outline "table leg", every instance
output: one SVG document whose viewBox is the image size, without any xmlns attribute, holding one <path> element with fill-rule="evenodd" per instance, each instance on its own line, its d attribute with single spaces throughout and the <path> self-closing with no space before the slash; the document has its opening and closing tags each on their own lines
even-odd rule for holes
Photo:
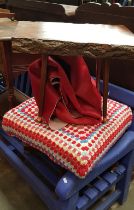
<svg viewBox="0 0 134 210">
<path fill-rule="evenodd" d="M 107 120 L 107 103 L 108 93 L 108 89 L 109 75 L 110 63 L 109 59 L 105 59 L 104 61 L 103 76 L 103 122 L 105 123 Z"/>
<path fill-rule="evenodd" d="M 96 87 L 98 90 L 99 92 L 100 88 L 100 76 L 102 64 L 102 60 L 98 58 L 97 60 L 96 58 Z"/>
<path fill-rule="evenodd" d="M 38 117 L 37 121 L 40 122 L 42 121 L 42 117 L 44 105 L 45 89 L 46 82 L 47 76 L 47 62 L 48 56 L 44 55 L 42 55 L 41 60 L 42 61 L 41 68 L 41 80 L 40 87 L 40 91 L 39 96 L 40 94 L 39 101 L 39 110 Z"/>
<path fill-rule="evenodd" d="M 8 89 L 8 96 L 9 108 L 12 108 L 14 105 L 14 88 L 13 79 L 12 64 L 12 44 L 11 40 L 6 40 L 2 42 L 2 60 L 4 68 L 4 74 L 6 81 L 6 82 Z"/>
</svg>

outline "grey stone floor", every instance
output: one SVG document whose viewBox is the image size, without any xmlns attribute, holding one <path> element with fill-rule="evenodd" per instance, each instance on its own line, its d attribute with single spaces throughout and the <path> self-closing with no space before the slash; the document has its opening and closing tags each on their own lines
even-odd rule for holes
<svg viewBox="0 0 134 210">
<path fill-rule="evenodd" d="M 0 210 L 47 210 L 47 209 L 42 202 L 38 197 L 32 190 L 29 186 L 21 177 L 17 172 L 17 171 L 13 169 L 14 168 L 10 166 L 8 162 L 2 154 L 0 152 Z"/>
</svg>

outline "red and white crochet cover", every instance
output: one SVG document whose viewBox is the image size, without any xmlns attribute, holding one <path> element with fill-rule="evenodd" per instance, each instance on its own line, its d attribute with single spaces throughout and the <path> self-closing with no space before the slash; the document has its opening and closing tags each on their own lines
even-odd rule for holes
<svg viewBox="0 0 134 210">
<path fill-rule="evenodd" d="M 65 168 L 69 170 L 81 178 L 84 178 L 89 172 L 95 164 L 108 150 L 119 138 L 124 132 L 131 123 L 132 118 L 132 114 L 131 109 L 127 106 L 109 99 L 108 100 L 108 121 L 104 124 L 100 123 L 94 126 L 73 125 L 67 124 L 64 128 L 57 130 L 51 130 L 46 123 L 42 124 L 35 122 L 38 112 L 38 108 L 34 98 L 30 98 L 18 106 L 12 109 L 5 114 L 3 120 L 3 128 L 8 134 L 13 135 L 17 137 L 24 142 L 49 156 L 51 160 Z"/>
</svg>

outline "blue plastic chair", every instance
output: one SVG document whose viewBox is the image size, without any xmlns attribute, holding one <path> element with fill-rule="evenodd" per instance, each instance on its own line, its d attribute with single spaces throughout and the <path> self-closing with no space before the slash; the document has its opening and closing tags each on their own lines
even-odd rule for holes
<svg viewBox="0 0 134 210">
<path fill-rule="evenodd" d="M 98 210 L 104 210 L 109 209 L 114 202 L 119 202 L 121 205 L 127 199 L 129 187 L 131 179 L 132 170 L 134 161 L 134 121 L 133 124 L 113 147 L 107 153 L 96 165 L 91 172 L 87 175 L 85 179 L 80 179 L 70 172 L 53 163 L 50 159 L 40 153 L 36 151 L 29 151 L 25 150 L 23 145 L 20 140 L 13 137 L 9 137 L 1 128 L 0 133 L 1 138 L 0 145 L 0 150 L 4 153 L 6 157 L 9 161 L 29 183 L 33 189 L 39 196 L 48 207 L 48 209 L 53 210 L 86 210 L 95 204 L 100 200 L 98 204 L 95 209 Z M 134 92 L 109 84 L 109 96 L 114 99 L 124 103 L 130 106 L 134 109 Z"/>
</svg>

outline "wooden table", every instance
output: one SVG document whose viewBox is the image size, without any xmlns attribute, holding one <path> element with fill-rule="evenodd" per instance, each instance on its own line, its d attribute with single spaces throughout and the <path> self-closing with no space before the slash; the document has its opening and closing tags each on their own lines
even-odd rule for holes
<svg viewBox="0 0 134 210">
<path fill-rule="evenodd" d="M 101 64 L 103 60 L 104 66 L 103 70 L 104 80 L 103 107 L 103 118 L 104 122 L 106 121 L 107 107 L 108 88 L 109 72 L 109 63 L 110 59 L 115 58 L 120 58 L 134 59 L 134 37 L 133 33 L 123 26 L 116 26 L 96 24 L 79 24 L 65 23 L 43 22 L 37 22 L 22 21 L 18 22 L 11 22 L 0 24 L 0 39 L 3 44 L 3 57 L 5 68 L 9 82 L 9 89 L 12 90 L 13 82 L 11 81 L 12 75 L 12 63 L 11 59 L 12 51 L 16 53 L 36 54 L 40 54 L 42 58 L 41 77 L 40 94 L 39 117 L 41 117 L 43 109 L 44 94 L 43 90 L 46 82 L 47 66 L 47 55 L 68 55 L 77 56 L 75 55 L 89 56 L 93 57 L 97 59 L 98 72 L 97 77 L 97 84 L 99 80 L 99 76 L 102 65 Z M 9 99 L 11 103 L 13 93 L 9 91 Z"/>
</svg>

